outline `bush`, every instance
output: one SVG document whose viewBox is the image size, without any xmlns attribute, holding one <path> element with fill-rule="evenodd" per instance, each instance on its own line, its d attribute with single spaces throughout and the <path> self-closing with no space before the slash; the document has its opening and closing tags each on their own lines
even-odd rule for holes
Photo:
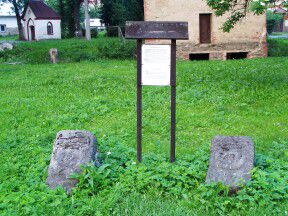
<svg viewBox="0 0 288 216">
<path fill-rule="evenodd" d="M 91 29 L 91 38 L 97 38 L 98 36 L 98 29 Z"/>
<path fill-rule="evenodd" d="M 273 31 L 276 25 L 278 25 L 283 18 L 283 16 L 279 14 L 275 14 L 274 12 L 268 10 L 267 13 L 267 30 L 268 34 L 271 34 Z"/>
<path fill-rule="evenodd" d="M 268 39 L 268 56 L 275 57 L 288 56 L 288 39 Z"/>
<path fill-rule="evenodd" d="M 124 59 L 131 58 L 135 57 L 136 51 L 136 45 L 134 41 L 125 41 L 125 42 L 119 39 L 114 39 L 116 40 L 105 40 L 105 42 L 101 43 L 99 43 L 97 47 L 98 47 L 99 54 L 97 55 L 101 58 L 116 59 Z"/>
<path fill-rule="evenodd" d="M 90 41 L 83 39 L 70 39 L 56 40 L 33 42 L 24 42 L 20 43 L 12 50 L 5 50 L 4 52 L 0 52 L 0 62 L 19 62 L 35 64 L 41 64 L 50 62 L 49 57 L 49 50 L 52 48 L 57 48 L 59 52 L 60 62 L 71 62 L 90 61 L 94 61 L 98 59 L 119 59 L 134 58 L 136 51 L 136 46 L 135 42 L 131 41 L 124 41 L 117 38 L 109 38 L 105 37 L 103 38 L 93 39 Z M 95 36 L 96 32 L 92 30 L 93 34 Z"/>
<path fill-rule="evenodd" d="M 118 37 L 119 36 L 118 33 L 118 28 L 116 27 L 107 27 L 107 37 Z"/>
</svg>

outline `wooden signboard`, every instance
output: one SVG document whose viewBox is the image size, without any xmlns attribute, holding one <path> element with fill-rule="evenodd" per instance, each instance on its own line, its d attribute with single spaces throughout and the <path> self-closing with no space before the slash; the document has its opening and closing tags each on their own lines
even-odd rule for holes
<svg viewBox="0 0 288 216">
<path fill-rule="evenodd" d="M 171 86 L 171 144 L 170 161 L 175 163 L 176 147 L 176 40 L 189 40 L 188 31 L 188 22 L 147 22 L 143 21 L 130 22 L 129 20 L 126 24 L 125 38 L 130 39 L 137 39 L 137 158 L 140 163 L 142 160 L 142 86 Z M 167 39 L 171 40 L 171 45 L 163 45 L 159 44 L 155 45 L 149 44 L 142 44 L 145 39 Z"/>
</svg>

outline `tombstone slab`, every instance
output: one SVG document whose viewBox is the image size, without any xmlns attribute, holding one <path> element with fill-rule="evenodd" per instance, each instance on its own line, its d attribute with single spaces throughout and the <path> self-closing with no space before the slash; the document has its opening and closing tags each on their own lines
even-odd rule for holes
<svg viewBox="0 0 288 216">
<path fill-rule="evenodd" d="M 97 161 L 97 142 L 96 138 L 92 133 L 87 131 L 71 130 L 65 130 L 59 132 L 56 137 L 51 158 L 50 165 L 48 171 L 48 177 L 46 182 L 49 187 L 53 189 L 59 186 L 63 186 L 69 194 L 72 188 L 78 183 L 76 179 L 70 178 L 71 174 L 81 172 L 80 166 L 88 163 L 93 161 Z"/>
<path fill-rule="evenodd" d="M 218 182 L 222 182 L 223 184 L 232 186 L 233 188 L 237 187 L 241 183 L 245 183 L 251 179 L 250 171 L 254 168 L 255 154 L 254 143 L 250 137 L 234 136 L 216 136 L 212 141 L 211 154 L 209 167 L 208 172 L 206 178 L 206 183 Z"/>
<path fill-rule="evenodd" d="M 6 43 L 2 43 L 2 47 L 5 51 L 5 49 L 12 50 L 13 48 L 13 44 L 5 42 Z"/>
<path fill-rule="evenodd" d="M 52 64 L 55 64 L 59 62 L 59 58 L 58 49 L 54 48 L 52 48 L 49 50 L 50 60 Z"/>
</svg>

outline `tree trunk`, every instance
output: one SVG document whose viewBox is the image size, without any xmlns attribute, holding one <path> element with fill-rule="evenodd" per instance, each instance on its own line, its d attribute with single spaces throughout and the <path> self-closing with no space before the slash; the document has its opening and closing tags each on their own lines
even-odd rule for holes
<svg viewBox="0 0 288 216">
<path fill-rule="evenodd" d="M 17 0 L 14 0 L 12 1 L 14 8 L 17 21 L 18 30 L 19 34 L 19 40 L 25 40 L 24 36 L 23 27 L 21 20 L 21 16 L 19 10 L 18 5 L 16 1 Z"/>
<path fill-rule="evenodd" d="M 77 37 L 81 37 L 83 36 L 81 27 L 80 22 L 80 9 L 81 1 L 79 0 L 75 0 L 74 10 L 73 13 L 74 17 L 75 31 L 75 36 Z"/>
<path fill-rule="evenodd" d="M 91 40 L 91 36 L 90 23 L 90 19 L 88 5 L 88 0 L 84 0 L 85 14 L 85 25 L 86 23 L 85 27 L 86 33 L 85 35 L 87 40 Z"/>
</svg>

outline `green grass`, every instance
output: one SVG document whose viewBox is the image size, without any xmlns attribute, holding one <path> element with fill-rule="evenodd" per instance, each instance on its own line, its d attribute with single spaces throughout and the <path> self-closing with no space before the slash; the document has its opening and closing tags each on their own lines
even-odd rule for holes
<svg viewBox="0 0 288 216">
<path fill-rule="evenodd" d="M 74 39 L 52 40 L 48 40 L 28 42 L 21 42 L 12 50 L 8 50 L 4 52 L 0 52 L 0 62 L 18 62 L 36 64 L 50 63 L 49 54 L 49 50 L 52 48 L 57 48 L 59 53 L 59 58 L 60 62 L 66 62 L 95 61 L 99 59 L 125 59 L 134 58 L 136 46 L 135 45 L 135 41 L 126 41 L 124 44 L 122 40 L 116 38 L 112 38 L 100 37 L 89 41 L 82 39 Z"/>
<path fill-rule="evenodd" d="M 209 214 L 256 215 L 287 215 L 287 188 L 283 187 L 283 183 L 287 182 L 287 163 L 288 127 L 287 115 L 288 111 L 288 58 L 275 58 L 233 61 L 178 62 L 177 113 L 177 161 L 173 169 L 181 168 L 183 162 L 190 158 L 189 169 L 197 168 L 198 186 L 188 190 L 188 197 L 181 197 L 165 192 L 161 192 L 160 187 L 126 192 L 125 188 L 134 188 L 134 183 L 128 181 L 133 173 L 126 171 L 112 185 L 94 193 L 89 189 L 78 190 L 71 196 L 67 196 L 63 190 L 51 191 L 45 184 L 54 139 L 58 131 L 66 129 L 78 129 L 89 130 L 96 134 L 102 152 L 111 151 L 123 160 L 135 161 L 136 129 L 136 61 L 104 60 L 94 62 L 32 65 L 12 65 L 0 64 L 0 148 L 1 152 L 0 163 L 0 214 L 7 215 L 81 215 L 205 215 Z M 251 136 L 255 142 L 257 154 L 264 155 L 274 168 L 261 172 L 262 177 L 253 176 L 261 179 L 252 183 L 255 194 L 251 197 L 248 186 L 239 196 L 222 195 L 216 188 L 209 189 L 205 185 L 205 176 L 208 166 L 209 151 L 211 139 L 218 134 L 225 135 L 240 135 Z M 144 156 L 148 156 L 168 160 L 169 150 L 170 114 L 169 110 L 170 89 L 166 87 L 143 87 L 143 146 Z M 122 148 L 132 148 L 133 152 L 126 158 L 128 154 L 116 152 Z M 274 186 L 278 190 L 281 195 L 273 191 Z M 266 189 L 271 184 L 273 188 Z M 262 157 L 257 156 L 260 161 Z"/>
<path fill-rule="evenodd" d="M 268 39 L 268 56 L 275 57 L 288 56 L 288 39 L 277 39 L 275 38 L 271 39 L 272 38 Z"/>
<path fill-rule="evenodd" d="M 19 38 L 18 35 L 15 35 L 11 36 L 3 36 L 1 37 L 0 35 L 0 42 L 3 41 L 14 41 L 18 39 Z"/>
</svg>

